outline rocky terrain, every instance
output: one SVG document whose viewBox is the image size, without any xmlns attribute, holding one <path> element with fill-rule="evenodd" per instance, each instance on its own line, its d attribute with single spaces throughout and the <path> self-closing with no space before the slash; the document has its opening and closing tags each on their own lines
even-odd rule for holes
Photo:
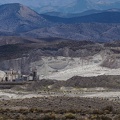
<svg viewBox="0 0 120 120">
<path fill-rule="evenodd" d="M 49 58 L 53 56 L 54 57 L 60 56 L 67 57 L 72 57 L 86 56 L 89 54 L 93 55 L 99 51 L 102 49 L 100 45 L 99 44 L 97 48 L 92 41 L 89 45 L 89 42 L 72 42 L 61 40 L 62 41 L 44 42 L 40 41 L 36 43 L 35 43 L 17 44 L 0 46 L 1 51 L 0 53 L 1 59 L 0 57 L 1 64 L 0 62 L 1 70 L 3 70 L 12 68 L 14 69 L 28 71 L 29 68 L 33 66 L 34 68 L 35 66 L 35 64 L 38 64 L 33 62 L 38 62 L 40 68 L 42 65 L 44 61 L 42 58 L 43 55 L 43 59 L 45 55 L 47 57 L 47 56 L 49 57 L 44 60 L 46 61 Z M 85 53 L 80 52 L 79 54 L 79 49 L 84 46 L 81 45 L 87 46 L 86 45 L 91 47 L 87 49 L 91 49 L 91 51 L 87 52 L 88 50 L 86 52 L 86 47 L 85 50 L 83 47 L 83 52 Z M 98 51 L 96 50 L 95 52 L 93 49 L 98 49 Z M 75 46 L 75 48 L 72 48 L 72 46 Z M 66 61 L 63 61 L 63 65 L 64 63 Z M 95 47 L 93 48 L 92 47 L 93 45 Z M 26 69 L 25 67 L 26 65 Z"/>
<path fill-rule="evenodd" d="M 56 39 L 50 42 L 46 41 L 45 42 L 42 38 L 39 42 L 37 38 L 35 41 L 32 39 L 23 39 L 23 41 L 28 41 L 25 43 L 20 42 L 22 43 L 13 44 L 9 44 L 1 46 L 0 47 L 0 69 L 4 71 L 4 70 L 8 70 L 13 69 L 17 71 L 19 70 L 20 71 L 24 74 L 29 74 L 31 70 L 35 68 L 37 69 L 37 73 L 42 80 L 44 78 L 62 80 L 66 80 L 74 76 L 87 76 L 108 75 L 119 75 L 120 66 L 119 59 L 119 42 L 103 43 L 97 43 L 89 41 L 78 41 L 60 40 L 56 38 Z M 18 43 L 21 38 L 14 37 L 14 38 Z M 8 40 L 10 39 L 4 38 Z"/>
<path fill-rule="evenodd" d="M 19 70 L 24 74 L 29 74 L 31 70 L 32 69 L 36 68 L 37 69 L 37 73 L 42 80 L 44 78 L 62 80 L 66 80 L 74 76 L 88 76 L 109 75 L 119 75 L 120 68 L 119 57 L 120 56 L 119 52 L 119 42 L 103 43 L 97 43 L 89 41 L 78 41 L 60 40 L 56 38 L 56 39 L 50 42 L 42 40 L 42 39 L 38 41 L 38 38 L 36 41 L 27 39 L 29 40 L 29 41 L 23 44 L 24 43 L 14 44 L 9 44 L 1 46 L 0 47 L 0 66 L 1 70 L 8 70 L 13 69 L 18 71 Z"/>
</svg>

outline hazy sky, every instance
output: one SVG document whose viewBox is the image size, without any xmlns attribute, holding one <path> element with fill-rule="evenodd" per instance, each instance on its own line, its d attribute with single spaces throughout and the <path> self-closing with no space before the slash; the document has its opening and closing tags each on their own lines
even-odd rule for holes
<svg viewBox="0 0 120 120">
<path fill-rule="evenodd" d="M 26 5 L 36 6 L 40 6 L 44 5 L 42 6 L 46 5 L 59 6 L 60 5 L 61 6 L 65 6 L 63 5 L 69 4 L 77 1 L 75 0 L 0 0 L 1 5 L 2 4 L 7 3 L 20 3 Z"/>
<path fill-rule="evenodd" d="M 116 2 L 120 2 L 120 1 L 120 0 L 0 0 L 0 4 L 11 3 L 20 3 L 24 5 L 28 6 L 40 13 L 45 12 L 53 11 L 64 12 L 80 12 L 91 9 L 107 9 L 112 8 L 112 4 L 110 3 L 115 3 L 117 4 L 114 4 L 114 8 L 115 7 L 119 8 L 120 4 L 120 3 L 119 4 L 117 3 Z"/>
<path fill-rule="evenodd" d="M 120 1 L 120 0 L 0 0 L 0 4 L 9 3 L 19 3 L 27 5 L 36 6 L 45 5 L 49 5 L 49 4 L 53 6 L 62 6 L 76 2 L 75 3 L 77 2 L 75 1 L 84 1 L 82 2 L 87 1 L 91 1 L 97 3 L 102 3 L 100 4 L 105 3 L 107 3 Z"/>
</svg>

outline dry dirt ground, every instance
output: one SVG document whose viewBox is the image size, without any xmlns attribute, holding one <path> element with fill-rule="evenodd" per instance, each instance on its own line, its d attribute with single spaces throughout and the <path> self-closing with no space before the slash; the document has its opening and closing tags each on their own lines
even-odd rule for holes
<svg viewBox="0 0 120 120">
<path fill-rule="evenodd" d="M 76 76 L 71 78 L 66 81 L 47 80 L 43 80 L 34 82 L 31 82 L 28 84 L 18 86 L 14 86 L 11 90 L 1 90 L 0 93 L 0 106 L 0 120 L 71 120 L 69 119 L 76 120 L 120 120 L 120 100 L 118 92 L 119 92 L 120 88 L 120 81 L 119 83 L 120 76 L 106 76 L 102 75 L 104 76 L 90 77 L 82 77 Z M 59 96 L 58 93 L 62 93 Z M 7 96 L 9 97 L 4 97 Z"/>
<path fill-rule="evenodd" d="M 64 97 L 48 97 L 36 98 L 13 100 L 1 100 L 0 103 L 0 120 L 43 120 L 68 120 L 72 119 L 73 120 L 120 120 L 120 103 L 116 101 L 109 101 L 108 99 L 90 98 L 70 97 L 66 97 L 62 96 Z"/>
</svg>

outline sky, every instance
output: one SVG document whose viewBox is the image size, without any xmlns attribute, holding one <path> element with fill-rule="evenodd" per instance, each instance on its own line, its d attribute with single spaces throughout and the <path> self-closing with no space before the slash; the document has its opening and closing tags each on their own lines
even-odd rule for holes
<svg viewBox="0 0 120 120">
<path fill-rule="evenodd" d="M 34 6 L 38 7 L 44 5 L 42 6 L 46 5 L 57 6 L 63 6 L 77 1 L 75 0 L 0 0 L 1 5 L 2 4 L 7 3 L 19 3 L 30 6 Z"/>
<path fill-rule="evenodd" d="M 13 3 L 20 3 L 29 7 L 40 13 L 45 12 L 53 11 L 62 12 L 77 12 L 81 11 L 80 12 L 90 9 L 105 9 L 105 7 L 107 8 L 111 8 L 112 6 L 112 4 L 110 3 L 116 3 L 117 8 L 119 6 L 117 2 L 120 2 L 120 0 L 0 0 L 0 4 Z M 115 8 L 115 4 L 114 5 Z"/>
<path fill-rule="evenodd" d="M 19 3 L 28 5 L 32 5 L 39 6 L 40 4 L 43 5 L 49 5 L 47 4 L 55 5 L 59 5 L 57 6 L 62 5 L 70 4 L 71 2 L 82 1 L 83 1 L 83 2 L 87 0 L 0 0 L 1 5 L 2 4 L 7 3 Z M 120 1 L 120 0 L 88 0 L 94 2 L 103 3 L 107 2 L 107 3 Z"/>
</svg>

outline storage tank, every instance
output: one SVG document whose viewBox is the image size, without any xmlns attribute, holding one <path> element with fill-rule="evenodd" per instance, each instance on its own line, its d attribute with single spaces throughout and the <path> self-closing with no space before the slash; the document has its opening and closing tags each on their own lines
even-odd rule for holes
<svg viewBox="0 0 120 120">
<path fill-rule="evenodd" d="M 0 70 L 0 82 L 3 81 L 4 78 L 6 74 L 5 72 Z"/>
</svg>

